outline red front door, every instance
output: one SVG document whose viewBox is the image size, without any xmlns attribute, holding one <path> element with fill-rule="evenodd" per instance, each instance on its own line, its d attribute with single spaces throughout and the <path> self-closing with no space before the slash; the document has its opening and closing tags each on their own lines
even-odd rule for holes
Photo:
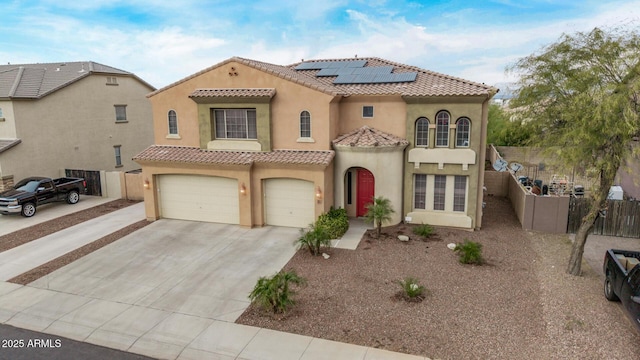
<svg viewBox="0 0 640 360">
<path fill-rule="evenodd" d="M 365 169 L 357 169 L 357 217 L 364 216 L 366 212 L 365 206 L 371 202 L 374 195 L 374 190 L 375 186 L 373 174 L 369 171 Z"/>
</svg>

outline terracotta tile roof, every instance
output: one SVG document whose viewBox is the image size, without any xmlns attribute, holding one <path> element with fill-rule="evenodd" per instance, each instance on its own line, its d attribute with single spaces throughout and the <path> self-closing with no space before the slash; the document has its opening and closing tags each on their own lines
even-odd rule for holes
<svg viewBox="0 0 640 360">
<path fill-rule="evenodd" d="M 250 165 L 254 163 L 270 163 L 287 164 L 310 165 L 328 165 L 336 154 L 332 151 L 277 150 L 266 152 L 227 151 L 213 150 L 207 150 L 194 147 L 172 146 L 152 145 L 133 158 L 134 161 L 147 162 L 161 162 L 207 164 L 236 165 Z"/>
<path fill-rule="evenodd" d="M 366 67 L 393 67 L 393 74 L 413 72 L 417 72 L 416 80 L 412 82 L 396 83 L 348 84 L 334 84 L 335 76 L 316 77 L 316 73 L 321 70 L 294 70 L 300 63 L 283 66 L 237 57 L 233 57 L 160 89 L 148 95 L 150 96 L 187 81 L 209 71 L 232 62 L 236 62 L 322 92 L 336 96 L 341 95 L 397 95 L 409 97 L 456 96 L 491 96 L 497 92 L 496 88 L 467 80 L 427 70 L 374 57 L 356 59 L 366 61 Z M 311 61 L 352 61 L 356 58 L 348 59 L 320 59 Z"/>
<path fill-rule="evenodd" d="M 271 98 L 275 95 L 276 91 L 274 88 L 209 88 L 205 89 L 198 89 L 189 95 L 190 98 L 200 97 L 201 98 L 224 97 L 267 97 Z"/>
<path fill-rule="evenodd" d="M 0 65 L 0 98 L 13 98 L 36 99 L 41 98 L 51 93 L 92 74 L 104 74 L 126 76 L 135 78 L 152 89 L 156 89 L 155 88 L 133 74 L 129 72 L 91 61 L 83 61 L 79 62 L 38 63 L 34 64 L 16 64 Z"/>
<path fill-rule="evenodd" d="M 0 139 L 0 153 L 1 153 L 21 143 L 21 139 Z"/>
<path fill-rule="evenodd" d="M 370 127 L 366 125 L 349 133 L 340 136 L 333 141 L 334 146 L 359 147 L 384 147 L 407 146 L 409 142 L 405 139 Z"/>
</svg>

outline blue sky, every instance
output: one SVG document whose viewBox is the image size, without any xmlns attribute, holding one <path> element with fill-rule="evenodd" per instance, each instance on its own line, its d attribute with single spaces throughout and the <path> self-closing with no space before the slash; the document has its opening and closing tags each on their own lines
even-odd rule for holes
<svg viewBox="0 0 640 360">
<path fill-rule="evenodd" d="M 1 0 L 3 17 L 0 27 L 0 63 L 25 63 L 91 60 L 132 72 L 159 88 L 233 56 L 239 56 L 284 65 L 307 59 L 375 56 L 491 85 L 514 80 L 514 75 L 505 74 L 505 67 L 555 41 L 563 34 L 590 30 L 595 27 L 636 26 L 640 23 L 640 0 L 530 0 L 441 1 L 367 0 L 319 0 L 311 1 L 289 0 L 220 0 L 166 0 L 150 1 L 128 0 L 31 0 L 21 1 Z"/>
</svg>

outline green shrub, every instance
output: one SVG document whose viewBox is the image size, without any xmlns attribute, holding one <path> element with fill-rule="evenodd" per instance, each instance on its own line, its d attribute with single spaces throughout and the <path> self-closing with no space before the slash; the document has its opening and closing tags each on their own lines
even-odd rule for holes
<svg viewBox="0 0 640 360">
<path fill-rule="evenodd" d="M 325 228 L 317 223 L 310 224 L 308 229 L 301 229 L 301 235 L 296 242 L 302 247 L 307 247 L 311 254 L 315 256 L 320 255 L 320 251 L 321 247 L 325 246 L 329 246 L 331 238 Z"/>
<path fill-rule="evenodd" d="M 342 208 L 334 209 L 332 206 L 328 212 L 322 215 L 317 219 L 316 225 L 324 227 L 331 239 L 337 239 L 343 236 L 349 228 L 349 222 L 346 210 Z"/>
<path fill-rule="evenodd" d="M 435 231 L 434 227 L 428 224 L 422 224 L 413 228 L 413 230 L 414 234 L 427 238 L 431 237 L 435 232 Z"/>
<path fill-rule="evenodd" d="M 459 255 L 459 261 L 464 264 L 474 264 L 481 265 L 484 261 L 482 257 L 482 244 L 474 242 L 465 239 L 463 244 L 457 244 L 453 250 Z"/>
<path fill-rule="evenodd" d="M 257 282 L 254 288 L 248 297 L 252 302 L 256 302 L 267 311 L 271 311 L 274 313 L 284 313 L 291 306 L 295 304 L 293 297 L 295 293 L 291 288 L 291 284 L 302 286 L 306 284 L 306 279 L 297 275 L 295 270 L 279 272 L 271 277 L 260 277 Z"/>
<path fill-rule="evenodd" d="M 415 299 L 419 298 L 422 299 L 425 291 L 425 287 L 419 284 L 417 279 L 410 277 L 408 277 L 403 280 L 398 281 L 401 287 L 402 287 L 403 297 L 410 299 Z"/>
</svg>

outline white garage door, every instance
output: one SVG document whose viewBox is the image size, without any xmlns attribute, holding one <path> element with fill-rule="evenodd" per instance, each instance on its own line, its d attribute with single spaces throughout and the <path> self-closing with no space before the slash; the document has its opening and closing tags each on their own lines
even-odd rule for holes
<svg viewBox="0 0 640 360">
<path fill-rule="evenodd" d="M 294 179 L 278 178 L 280 179 L 269 179 L 265 180 L 265 203 L 266 223 L 269 225 L 297 227 L 305 228 L 311 223 L 315 221 L 314 199 L 314 186 L 312 182 Z"/>
<path fill-rule="evenodd" d="M 176 219 L 235 224 L 239 224 L 239 212 L 238 183 L 236 179 L 208 176 L 186 175 L 160 175 L 159 180 L 160 213 L 162 217 Z"/>
</svg>

